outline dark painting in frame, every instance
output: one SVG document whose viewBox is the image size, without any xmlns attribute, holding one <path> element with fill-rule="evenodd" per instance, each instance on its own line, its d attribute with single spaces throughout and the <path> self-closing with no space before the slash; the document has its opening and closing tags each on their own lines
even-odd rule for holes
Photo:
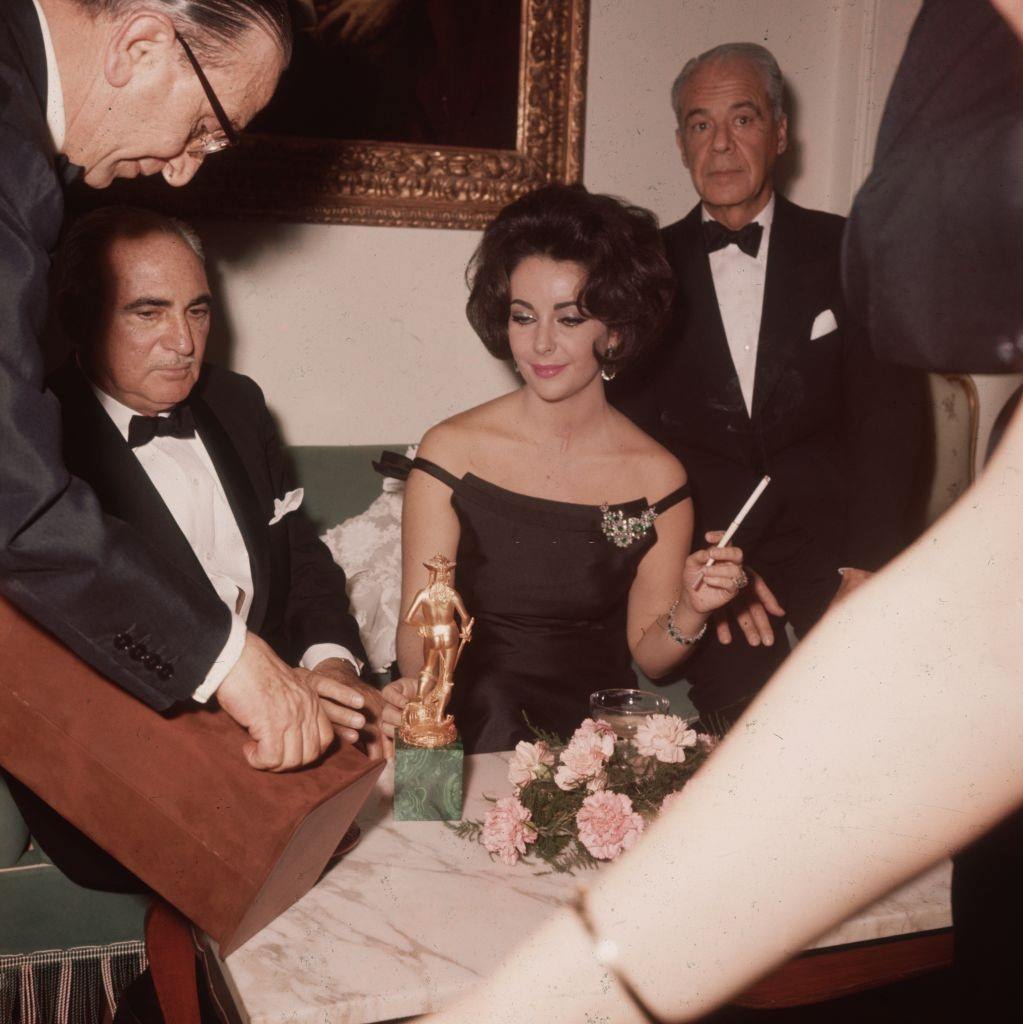
<svg viewBox="0 0 1023 1024">
<path fill-rule="evenodd" d="M 528 190 L 547 183 L 572 183 L 581 180 L 589 0 L 520 0 L 517 38 L 508 39 L 505 50 L 517 56 L 517 100 L 508 111 L 515 124 L 494 126 L 515 148 L 381 140 L 351 140 L 259 131 L 259 119 L 237 147 L 208 159 L 191 184 L 183 189 L 167 189 L 162 182 L 130 182 L 118 187 L 119 199 L 155 206 L 182 216 L 224 219 L 476 229 L 485 225 L 504 205 Z M 357 105 L 358 95 L 346 99 Z"/>
</svg>

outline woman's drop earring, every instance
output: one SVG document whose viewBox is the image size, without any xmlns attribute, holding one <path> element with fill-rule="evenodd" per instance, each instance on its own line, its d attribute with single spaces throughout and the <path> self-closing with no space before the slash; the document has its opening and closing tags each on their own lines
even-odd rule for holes
<svg viewBox="0 0 1023 1024">
<path fill-rule="evenodd" d="M 617 367 L 613 365 L 609 366 L 605 365 L 601 369 L 601 378 L 606 382 L 610 382 L 615 379 L 617 372 Z M 605 358 L 613 358 L 616 346 L 609 346 L 605 354 Z"/>
</svg>

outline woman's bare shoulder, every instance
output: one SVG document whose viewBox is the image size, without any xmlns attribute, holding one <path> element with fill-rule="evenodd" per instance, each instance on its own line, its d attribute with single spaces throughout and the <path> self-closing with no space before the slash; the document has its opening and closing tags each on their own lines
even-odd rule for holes
<svg viewBox="0 0 1023 1024">
<path fill-rule="evenodd" d="M 685 467 L 673 454 L 622 415 L 621 425 L 624 452 L 636 468 L 641 479 L 647 496 L 652 500 L 656 500 L 688 482 Z"/>
<path fill-rule="evenodd" d="M 508 396 L 501 397 L 461 412 L 431 427 L 424 435 L 418 449 L 418 455 L 437 463 L 457 475 L 462 475 L 469 467 L 473 459 L 473 452 L 485 439 L 501 434 L 502 412 Z"/>
<path fill-rule="evenodd" d="M 651 501 L 659 501 L 688 482 L 686 470 L 680 461 L 663 447 L 655 442 L 651 442 L 652 449 L 644 460 L 644 471 L 646 475 L 646 493 Z"/>
</svg>

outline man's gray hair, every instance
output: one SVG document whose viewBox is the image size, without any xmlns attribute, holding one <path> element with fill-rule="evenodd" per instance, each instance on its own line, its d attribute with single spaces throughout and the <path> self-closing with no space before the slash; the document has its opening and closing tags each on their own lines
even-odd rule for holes
<svg viewBox="0 0 1023 1024">
<path fill-rule="evenodd" d="M 204 247 L 196 230 L 186 222 L 147 209 L 123 206 L 109 206 L 94 210 L 79 218 L 61 241 L 54 260 L 55 303 L 61 325 L 69 339 L 77 345 L 90 345 L 95 338 L 107 297 L 106 254 L 111 244 L 118 239 L 136 239 L 155 234 L 170 235 L 181 238 L 205 265 Z"/>
<path fill-rule="evenodd" d="M 252 27 L 262 28 L 280 45 L 286 59 L 290 60 L 292 45 L 292 25 L 287 0 L 74 0 L 79 6 L 94 15 L 118 16 L 136 7 L 163 10 L 199 55 L 215 66 L 224 49 L 232 47 Z"/>
<path fill-rule="evenodd" d="M 784 82 L 780 68 L 772 53 L 760 44 L 741 42 L 719 45 L 689 60 L 673 82 L 671 89 L 671 103 L 678 122 L 681 127 L 684 113 L 681 108 L 681 97 L 689 78 L 698 70 L 708 64 L 733 59 L 746 60 L 754 64 L 762 77 L 765 89 L 771 104 L 773 115 L 776 121 L 783 115 L 783 104 Z"/>
</svg>

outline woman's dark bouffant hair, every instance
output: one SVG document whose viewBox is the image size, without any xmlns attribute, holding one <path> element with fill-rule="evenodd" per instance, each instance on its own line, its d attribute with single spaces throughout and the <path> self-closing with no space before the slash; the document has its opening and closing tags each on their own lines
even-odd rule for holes
<svg viewBox="0 0 1023 1024">
<path fill-rule="evenodd" d="M 511 359 L 508 331 L 510 304 L 509 278 L 520 261 L 533 255 L 578 263 L 586 269 L 586 279 L 577 301 L 582 314 L 601 321 L 618 335 L 618 345 L 610 358 L 595 353 L 602 366 L 616 370 L 631 363 L 657 342 L 669 309 L 674 287 L 672 272 L 666 261 L 655 215 L 644 209 L 627 204 L 611 196 L 591 193 L 581 186 L 551 185 L 530 192 L 505 207 L 485 231 L 481 242 L 469 263 L 466 276 L 471 290 L 467 306 L 467 318 L 489 351 L 498 358 Z"/>
</svg>

